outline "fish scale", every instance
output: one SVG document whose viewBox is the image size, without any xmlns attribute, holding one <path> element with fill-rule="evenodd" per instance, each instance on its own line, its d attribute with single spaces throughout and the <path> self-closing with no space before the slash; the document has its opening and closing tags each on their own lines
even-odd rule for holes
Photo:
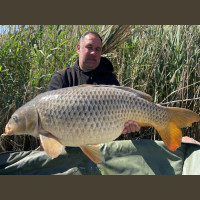
<svg viewBox="0 0 200 200">
<path fill-rule="evenodd" d="M 77 87 L 73 89 L 73 96 L 72 93 L 72 89 L 66 89 L 64 94 L 59 91 L 54 91 L 50 93 L 51 97 L 47 99 L 48 98 L 42 98 L 38 100 L 36 107 L 39 113 L 42 123 L 41 122 L 42 128 L 48 131 L 57 136 L 58 139 L 62 140 L 63 144 L 67 146 L 79 146 L 83 144 L 96 144 L 113 140 L 119 136 L 123 130 L 124 122 L 134 118 L 130 113 L 134 113 L 136 119 L 143 117 L 142 112 L 138 112 L 140 109 L 145 111 L 144 106 L 145 105 L 143 100 L 138 98 L 137 101 L 142 106 L 135 107 L 133 102 L 135 101 L 135 96 L 128 92 L 122 90 L 118 90 L 114 88 L 95 88 L 93 87 L 89 88 Z M 42 108 L 48 107 L 52 104 L 55 106 L 51 109 L 57 110 L 56 115 L 53 116 L 51 121 L 47 118 L 48 108 L 45 113 Z M 62 114 L 60 107 L 64 102 L 65 106 L 62 106 Z M 69 135 L 73 135 L 77 137 L 69 137 Z M 84 101 L 85 99 L 85 104 L 79 103 Z M 87 128 L 84 127 L 87 122 Z M 70 121 L 70 123 L 66 123 L 66 121 Z M 74 98 L 72 103 L 71 98 Z M 66 115 L 62 117 L 63 113 Z"/>
<path fill-rule="evenodd" d="M 5 128 L 5 132 L 9 135 L 18 134 L 28 134 L 36 137 L 39 135 L 44 149 L 53 159 L 61 153 L 63 146 L 79 146 L 87 156 L 96 163 L 102 162 L 99 149 L 91 145 L 103 143 L 111 141 L 117 138 L 123 131 L 125 122 L 132 120 L 136 122 L 141 126 L 152 126 L 157 130 L 166 146 L 173 151 L 177 149 L 181 144 L 182 133 L 181 130 L 182 127 L 190 126 L 193 122 L 199 121 L 199 116 L 195 113 L 187 109 L 179 108 L 165 107 L 152 103 L 149 95 L 137 90 L 130 88 L 118 86 L 92 86 L 84 85 L 49 91 L 39 95 L 16 111 L 12 116 Z"/>
</svg>

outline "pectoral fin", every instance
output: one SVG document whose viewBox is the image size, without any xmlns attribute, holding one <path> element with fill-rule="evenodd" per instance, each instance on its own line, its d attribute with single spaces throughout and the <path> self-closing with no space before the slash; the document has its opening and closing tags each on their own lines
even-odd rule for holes
<svg viewBox="0 0 200 200">
<path fill-rule="evenodd" d="M 51 157 L 54 158 L 58 157 L 62 150 L 64 146 L 60 143 L 58 139 L 50 133 L 48 132 L 40 132 L 40 138 L 42 146 L 47 154 Z"/>
<path fill-rule="evenodd" d="M 102 162 L 102 156 L 100 150 L 98 149 L 99 145 L 83 145 L 85 146 L 80 146 L 80 147 L 84 154 L 88 156 L 91 160 L 97 164 L 98 163 Z"/>
</svg>

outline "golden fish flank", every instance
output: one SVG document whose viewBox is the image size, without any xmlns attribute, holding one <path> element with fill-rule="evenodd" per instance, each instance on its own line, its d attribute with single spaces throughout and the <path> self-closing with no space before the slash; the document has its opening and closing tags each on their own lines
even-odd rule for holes
<svg viewBox="0 0 200 200">
<path fill-rule="evenodd" d="M 30 134 L 35 136 L 39 134 L 44 150 L 52 157 L 57 157 L 62 150 L 63 146 L 79 146 L 86 155 L 96 163 L 101 162 L 101 155 L 97 146 L 90 146 L 96 144 L 108 142 L 117 138 L 122 132 L 125 121 L 132 120 L 138 122 L 142 126 L 152 126 L 156 128 L 167 147 L 171 150 L 175 150 L 180 146 L 182 134 L 180 128 L 190 125 L 199 120 L 199 116 L 195 113 L 187 109 L 163 107 L 150 102 L 151 98 L 148 94 L 126 87 L 114 86 L 91 86 L 84 85 L 74 87 L 61 89 L 47 92 L 39 95 L 31 101 L 23 106 L 13 114 L 6 127 L 6 133 L 10 135 L 15 134 Z"/>
<path fill-rule="evenodd" d="M 40 102 L 37 106 L 38 111 L 42 122 L 42 127 L 49 132 L 57 132 L 56 137 L 63 141 L 64 145 L 69 146 L 79 146 L 83 144 L 93 144 L 105 142 L 115 139 L 119 135 L 120 135 L 123 128 L 124 122 L 126 118 L 127 108 L 129 109 L 129 104 L 125 104 L 125 96 L 119 96 L 119 93 L 113 94 L 109 88 L 106 88 L 105 91 L 100 88 L 95 88 L 87 88 L 86 92 L 84 88 L 79 88 L 71 95 L 72 91 L 67 92 L 58 99 L 52 97 L 52 101 L 46 101 L 46 98 L 41 98 Z"/>
</svg>

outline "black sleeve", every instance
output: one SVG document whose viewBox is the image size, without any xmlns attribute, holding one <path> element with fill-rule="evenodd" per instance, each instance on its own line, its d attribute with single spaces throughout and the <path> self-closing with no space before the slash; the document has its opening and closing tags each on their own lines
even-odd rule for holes
<svg viewBox="0 0 200 200">
<path fill-rule="evenodd" d="M 113 84 L 119 86 L 120 86 L 119 82 L 116 77 L 117 76 L 113 74 L 112 83 Z"/>
<path fill-rule="evenodd" d="M 48 91 L 53 90 L 54 90 L 58 89 L 63 88 L 64 81 L 63 80 L 62 74 L 61 74 L 58 72 L 56 72 L 52 77 L 49 83 L 48 87 Z"/>
</svg>

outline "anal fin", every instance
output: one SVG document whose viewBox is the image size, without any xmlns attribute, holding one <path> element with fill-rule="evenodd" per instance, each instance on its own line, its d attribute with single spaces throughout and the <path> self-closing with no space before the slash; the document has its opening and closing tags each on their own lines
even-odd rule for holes
<svg viewBox="0 0 200 200">
<path fill-rule="evenodd" d="M 84 154 L 90 158 L 93 162 L 97 164 L 98 163 L 102 162 L 102 156 L 100 150 L 98 149 L 99 145 L 82 145 L 84 146 L 80 146 L 80 147 Z"/>
<path fill-rule="evenodd" d="M 48 132 L 40 132 L 40 138 L 42 146 L 47 154 L 52 158 L 54 158 L 58 157 L 60 153 L 61 153 L 64 146 L 60 143 L 58 139 L 50 133 Z"/>
</svg>

